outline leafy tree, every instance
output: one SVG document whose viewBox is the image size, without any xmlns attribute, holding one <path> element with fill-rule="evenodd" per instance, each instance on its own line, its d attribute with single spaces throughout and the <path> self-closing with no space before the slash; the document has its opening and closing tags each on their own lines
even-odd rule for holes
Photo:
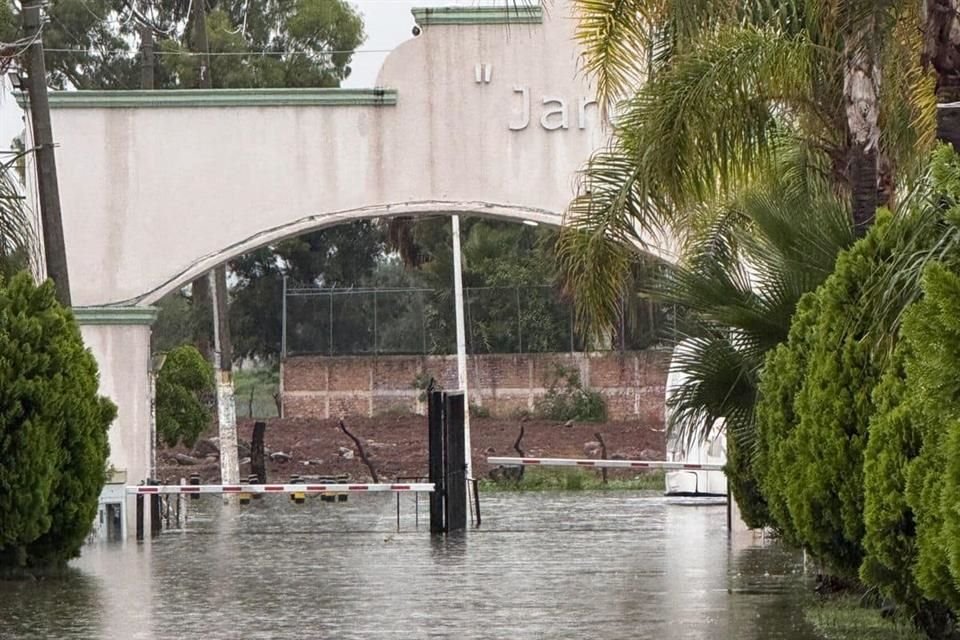
<svg viewBox="0 0 960 640">
<path fill-rule="evenodd" d="M 680 241 L 680 269 L 701 275 L 700 289 L 687 286 L 686 305 L 696 310 L 714 305 L 712 323 L 692 329 L 694 352 L 682 364 L 693 376 L 678 401 L 689 415 L 724 416 L 732 432 L 729 473 L 734 492 L 751 496 L 762 515 L 750 445 L 757 381 L 767 350 L 783 339 L 797 300 L 825 278 L 823 270 L 799 288 L 788 287 L 783 273 L 752 275 L 757 258 L 720 244 L 732 256 L 721 266 L 698 263 L 703 231 L 730 226 L 717 202 L 733 201 L 778 179 L 808 188 L 810 183 L 828 183 L 819 193 L 839 193 L 848 201 L 847 213 L 862 232 L 879 202 L 891 204 L 896 183 L 919 172 L 919 150 L 932 139 L 931 85 L 920 69 L 918 17 L 905 2 L 893 1 L 743 3 L 736 0 L 707 0 L 696 4 L 633 0 L 612 3 L 580 0 L 578 35 L 602 102 L 610 109 L 619 99 L 613 145 L 597 153 L 584 168 L 579 197 L 570 206 L 572 229 L 561 236 L 559 254 L 563 277 L 576 296 L 578 319 L 602 332 L 616 321 L 622 291 L 639 286 L 630 269 L 636 257 L 631 245 L 643 247 L 666 235 Z M 887 269 L 886 292 L 876 280 L 863 300 L 875 313 L 869 332 L 896 325 L 896 317 L 917 294 L 918 266 L 904 255 L 893 260 L 902 268 L 899 276 Z M 797 375 L 774 389 L 774 409 L 792 429 L 794 387 L 806 376 L 806 355 L 797 346 L 782 365 Z M 770 509 L 790 534 L 791 523 L 784 495 L 773 494 Z M 762 234 L 749 218 L 741 218 L 742 235 Z M 820 226 L 798 208 L 794 225 Z M 789 191 L 770 200 L 774 207 L 791 202 Z M 812 300 L 807 313 L 821 313 Z M 771 255 L 763 253 L 758 262 L 766 265 Z M 795 271 L 795 260 L 780 263 Z M 883 68 L 883 95 L 877 92 Z M 769 338 L 758 349 L 756 337 Z"/>
<path fill-rule="evenodd" d="M 153 353 L 163 353 L 168 352 L 180 345 L 190 342 L 195 330 L 194 321 L 196 316 L 192 312 L 191 299 L 184 291 L 180 290 L 167 295 L 157 303 L 158 309 L 157 319 L 152 327 L 151 334 L 151 349 Z"/>
<path fill-rule="evenodd" d="M 190 345 L 183 345 L 174 349 L 167 356 L 156 380 L 156 401 L 157 437 L 169 448 L 181 443 L 190 447 L 210 424 L 212 418 L 211 397 L 214 389 L 212 368 L 196 348 Z"/>
<path fill-rule="evenodd" d="M 469 216 L 461 221 L 463 281 L 466 292 L 468 347 L 474 353 L 491 353 L 563 351 L 570 348 L 570 314 L 557 283 L 555 256 L 556 231 Z M 432 352 L 449 353 L 455 347 L 455 329 L 452 291 L 453 283 L 453 264 L 451 226 L 448 217 L 417 222 L 408 228 L 392 225 L 389 229 L 390 239 L 401 255 L 413 260 L 411 266 L 417 268 L 422 283 L 437 292 L 429 302 L 427 313 Z"/>
<path fill-rule="evenodd" d="M 349 75 L 352 52 L 364 39 L 362 17 L 344 0 L 268 0 L 250 3 L 243 0 L 206 0 L 209 51 L 216 54 L 210 64 L 214 87 L 333 87 Z M 193 44 L 193 17 L 190 3 L 177 0 L 160 0 L 147 10 L 121 0 L 57 0 L 49 6 L 50 21 L 44 31 L 50 81 L 57 88 L 72 86 L 79 89 L 139 89 L 140 69 L 137 46 L 140 25 L 148 25 L 158 37 L 156 66 L 157 88 L 194 88 L 199 67 Z M 8 17 L 17 25 L 20 19 L 12 15 Z M 5 22 L 0 14 L 0 28 Z"/>
<path fill-rule="evenodd" d="M 786 472 L 784 466 L 796 457 L 795 442 L 791 436 L 799 421 L 796 405 L 796 399 L 805 378 L 812 341 L 813 329 L 819 316 L 819 299 L 813 291 L 800 298 L 791 323 L 788 339 L 767 354 L 758 383 L 756 406 L 757 449 L 752 466 L 772 524 L 791 544 L 802 544 L 802 539 L 791 515 L 788 490 L 783 476 Z"/>
<path fill-rule="evenodd" d="M 904 336 L 873 395 L 876 411 L 869 425 L 869 438 L 864 460 L 864 558 L 860 571 L 860 578 L 866 585 L 879 587 L 883 594 L 916 616 L 931 607 L 919 588 L 913 575 L 916 558 L 917 535 L 915 516 L 907 501 L 906 488 L 909 463 L 919 455 L 922 442 L 922 434 L 918 412 L 923 404 L 922 395 L 907 387 L 905 362 L 916 363 L 909 319 L 905 325 Z M 923 302 L 913 309 L 911 315 L 922 314 Z M 916 381 L 916 372 L 910 379 Z"/>
<path fill-rule="evenodd" d="M 38 287 L 27 274 L 19 274 L 0 290 L 0 450 L 0 537 L 0 568 L 59 565 L 77 555 L 94 519 L 98 498 L 105 480 L 105 468 L 108 452 L 107 431 L 115 415 L 115 407 L 106 399 L 97 395 L 98 381 L 96 362 L 85 348 L 72 315 L 55 301 L 54 288 L 49 281 Z"/>
<path fill-rule="evenodd" d="M 283 303 L 283 281 L 286 276 L 289 286 L 352 287 L 366 284 L 372 276 L 383 253 L 384 242 L 382 231 L 374 221 L 363 220 L 322 230 L 255 251 L 233 261 L 230 266 L 237 280 L 232 293 L 231 316 L 235 352 L 237 356 L 257 357 L 269 360 L 280 355 Z M 287 333 L 298 335 L 308 331 L 319 322 L 315 313 L 300 314 L 297 309 L 292 309 L 287 319 L 292 321 Z M 338 326 L 347 331 L 357 330 L 367 325 L 367 315 L 361 312 L 338 318 Z"/>
<path fill-rule="evenodd" d="M 335 87 L 349 75 L 352 52 L 365 38 L 362 18 L 346 0 L 268 0 L 256 3 L 245 0 L 206 0 L 208 45 L 212 54 L 210 74 L 214 88 Z M 141 25 L 148 25 L 158 38 L 155 71 L 157 89 L 196 87 L 200 60 L 195 54 L 193 15 L 188 13 L 192 4 L 178 0 L 161 0 L 148 10 L 120 0 L 55 0 L 49 8 L 50 21 L 44 32 L 51 85 L 84 89 L 140 89 L 140 63 L 136 46 Z M 276 253 L 266 248 L 230 264 L 231 268 L 240 271 L 241 289 L 234 294 L 241 318 L 233 321 L 236 355 L 274 356 L 279 352 L 281 267 L 270 263 L 305 260 L 291 269 L 304 268 L 302 283 L 316 278 L 316 270 L 302 254 L 315 246 L 317 256 L 330 244 L 330 233 L 318 232 L 301 239 L 278 244 Z M 189 320 L 181 314 L 184 298 L 178 291 L 161 304 L 160 345 L 190 341 L 193 336 L 208 332 L 212 322 L 209 312 L 198 312 Z M 250 276 L 260 268 L 261 276 Z"/>
</svg>

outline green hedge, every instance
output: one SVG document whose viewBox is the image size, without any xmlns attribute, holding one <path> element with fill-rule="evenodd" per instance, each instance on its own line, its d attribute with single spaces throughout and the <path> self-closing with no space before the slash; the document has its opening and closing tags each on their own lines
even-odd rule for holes
<svg viewBox="0 0 960 640">
<path fill-rule="evenodd" d="M 86 350 L 71 313 L 55 301 L 52 283 L 36 287 L 29 275 L 21 274 L 0 288 L 0 489 L 0 569 L 60 566 L 78 553 L 94 521 L 99 495 L 105 481 L 108 450 L 107 431 L 116 414 L 114 405 L 98 395 L 98 372 L 93 356 Z"/>
<path fill-rule="evenodd" d="M 761 377 L 758 415 L 761 446 L 762 485 L 773 517 L 787 538 L 799 544 L 827 563 L 839 576 L 856 577 L 863 557 L 863 455 L 866 447 L 869 422 L 874 409 L 871 394 L 882 373 L 874 357 L 878 346 L 866 323 L 857 319 L 875 280 L 900 244 L 897 224 L 889 215 L 880 217 L 869 233 L 838 258 L 835 271 L 815 293 L 807 295 L 798 307 L 787 343 L 779 346 L 768 360 Z"/>
</svg>

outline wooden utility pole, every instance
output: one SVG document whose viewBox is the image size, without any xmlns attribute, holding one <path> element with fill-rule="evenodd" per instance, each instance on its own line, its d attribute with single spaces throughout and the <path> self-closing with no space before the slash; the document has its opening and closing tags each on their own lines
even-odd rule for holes
<svg viewBox="0 0 960 640">
<path fill-rule="evenodd" d="M 27 72 L 27 86 L 33 135 L 33 142 L 36 152 L 38 190 L 47 276 L 54 281 L 57 300 L 65 307 L 71 306 L 70 288 L 61 213 L 51 120 L 47 91 L 44 52 L 42 40 L 41 0 L 25 0 L 22 8 L 24 32 L 34 38 L 26 56 Z"/>
<path fill-rule="evenodd" d="M 204 275 L 193 281 L 191 287 L 191 294 L 196 334 L 196 345 L 198 349 L 204 356 L 212 361 L 214 350 L 210 343 L 210 317 L 208 312 L 212 307 L 210 286 L 208 277 Z M 196 0 L 193 4 L 194 48 L 198 53 L 198 78 L 197 89 L 212 89 L 212 82 L 210 68 L 209 47 L 206 29 L 205 0 Z"/>
<path fill-rule="evenodd" d="M 141 47 L 141 88 L 145 90 L 153 90 L 155 86 L 154 57 L 154 37 L 152 28 L 147 25 L 140 25 Z"/>
<path fill-rule="evenodd" d="M 232 369 L 233 352 L 229 321 L 228 291 L 225 264 L 217 267 L 210 273 L 206 293 L 206 300 L 212 300 L 214 345 L 213 350 L 213 359 L 216 378 L 218 418 L 219 425 L 221 482 L 231 484 L 239 483 L 239 471 L 237 445 L 236 416 Z M 199 53 L 199 89 L 212 89 L 208 38 L 206 30 L 205 0 L 194 0 L 195 45 Z M 197 297 L 197 284 L 206 278 L 199 278 L 193 285 L 194 305 L 201 301 Z"/>
</svg>

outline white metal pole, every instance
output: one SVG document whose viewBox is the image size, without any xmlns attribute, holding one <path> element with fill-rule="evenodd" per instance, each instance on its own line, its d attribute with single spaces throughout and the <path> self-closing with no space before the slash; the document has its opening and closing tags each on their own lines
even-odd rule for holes
<svg viewBox="0 0 960 640">
<path fill-rule="evenodd" d="M 222 359 L 219 310 L 217 303 L 217 279 L 214 275 L 215 270 L 211 270 L 208 275 L 209 279 L 213 313 L 214 341 L 214 366 L 216 378 L 217 406 L 218 412 L 221 482 L 228 484 L 235 484 L 239 482 L 239 471 L 234 391 L 231 372 L 224 371 Z"/>
<path fill-rule="evenodd" d="M 457 362 L 458 384 L 464 395 L 465 414 L 464 419 L 464 433 L 466 473 L 468 478 L 473 478 L 472 451 L 470 433 L 470 408 L 468 392 L 465 327 L 460 230 L 459 215 L 452 215 L 452 224 L 453 257 L 457 347 Z"/>
</svg>

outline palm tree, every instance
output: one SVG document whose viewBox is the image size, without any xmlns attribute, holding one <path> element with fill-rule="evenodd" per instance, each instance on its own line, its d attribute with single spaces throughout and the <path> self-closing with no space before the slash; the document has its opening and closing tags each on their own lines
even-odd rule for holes
<svg viewBox="0 0 960 640">
<path fill-rule="evenodd" d="M 591 158 L 583 170 L 580 194 L 569 207 L 569 229 L 559 243 L 560 265 L 576 300 L 580 321 L 600 332 L 615 323 L 622 291 L 632 288 L 686 309 L 689 321 L 674 359 L 688 377 L 672 398 L 675 431 L 683 440 L 707 435 L 693 429 L 722 417 L 728 433 L 731 485 L 749 521 L 760 525 L 765 514 L 750 472 L 756 383 L 766 351 L 785 339 L 796 302 L 831 273 L 836 255 L 870 224 L 878 203 L 894 206 L 895 180 L 919 174 L 918 152 L 932 140 L 932 121 L 921 118 L 931 90 L 918 63 L 918 21 L 901 0 L 745 2 L 741 0 L 577 0 L 586 70 L 594 78 L 600 102 L 610 109 L 620 102 L 611 144 Z M 679 247 L 679 263 L 651 282 L 633 280 L 631 243 L 651 246 L 668 237 Z"/>
<path fill-rule="evenodd" d="M 568 287 L 575 292 L 580 323 L 601 330 L 613 325 L 619 315 L 618 301 L 630 282 L 631 244 L 654 246 L 669 237 L 682 248 L 690 230 L 702 226 L 700 205 L 741 190 L 776 167 L 778 150 L 787 139 L 811 160 L 805 168 L 828 180 L 836 192 L 850 199 L 852 217 L 861 233 L 872 218 L 877 203 L 893 205 L 895 177 L 915 175 L 919 171 L 918 152 L 932 140 L 932 122 L 921 117 L 932 90 L 917 62 L 920 40 L 916 14 L 905 9 L 905 0 L 744 2 L 740 0 L 576 0 L 586 71 L 593 77 L 601 103 L 611 110 L 618 101 L 618 119 L 610 146 L 594 155 L 582 170 L 580 194 L 569 207 L 570 228 L 557 247 Z M 887 71 L 880 101 L 879 69 Z"/>
<path fill-rule="evenodd" d="M 0 166 L 0 275 L 4 279 L 8 279 L 18 272 L 28 270 L 37 271 L 38 244 L 31 218 L 31 214 L 26 204 L 22 186 L 11 166 L 13 162 Z"/>
<path fill-rule="evenodd" d="M 767 352 L 787 338 L 793 312 L 801 295 L 818 287 L 832 271 L 837 255 L 856 240 L 847 204 L 836 197 L 827 181 L 806 179 L 804 171 L 789 167 L 790 163 L 805 162 L 800 153 L 784 154 L 781 171 L 712 206 L 707 215 L 714 222 L 692 235 L 683 264 L 665 267 L 661 274 L 640 286 L 653 299 L 685 309 L 680 346 L 674 353 L 674 363 L 686 376 L 669 400 L 673 424 L 668 425 L 675 437 L 688 446 L 698 439 L 711 437 L 710 429 L 722 423 L 727 435 L 729 458 L 728 479 L 747 522 L 755 526 L 767 525 L 765 508 L 756 486 L 751 468 L 755 440 L 754 409 L 759 375 Z"/>
</svg>

